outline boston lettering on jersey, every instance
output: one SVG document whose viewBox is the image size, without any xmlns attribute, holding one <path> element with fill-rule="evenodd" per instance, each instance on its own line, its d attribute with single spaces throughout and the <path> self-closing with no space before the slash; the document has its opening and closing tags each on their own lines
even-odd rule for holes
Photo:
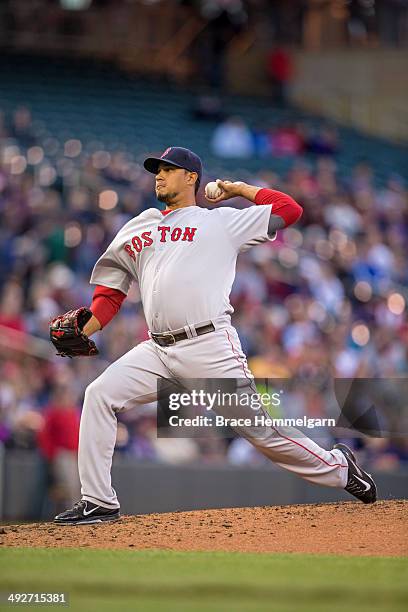
<svg viewBox="0 0 408 612">
<path fill-rule="evenodd" d="M 158 237 L 160 242 L 165 242 L 170 241 L 175 242 L 180 240 L 190 242 L 194 240 L 197 229 L 196 227 L 175 227 L 171 230 L 170 226 L 158 226 L 156 230 L 160 233 Z M 132 259 L 136 259 L 136 253 L 140 253 L 142 249 L 153 244 L 152 231 L 144 231 L 140 236 L 136 235 L 132 237 L 131 244 L 127 243 L 125 244 L 124 249 Z"/>
</svg>

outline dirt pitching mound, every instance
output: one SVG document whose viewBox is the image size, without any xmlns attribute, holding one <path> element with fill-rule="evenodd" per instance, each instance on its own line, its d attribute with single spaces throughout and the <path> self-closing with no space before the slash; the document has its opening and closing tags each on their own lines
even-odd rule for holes
<svg viewBox="0 0 408 612">
<path fill-rule="evenodd" d="M 350 555 L 408 556 L 408 500 L 379 501 L 370 507 L 357 502 L 249 508 L 240 508 L 129 516 L 125 516 L 119 522 L 71 527 L 62 527 L 47 523 L 0 526 L 0 543 L 4 546 L 47 547 L 74 547 L 191 550 L 214 550 L 270 553 L 275 552 L 328 553 Z"/>
</svg>

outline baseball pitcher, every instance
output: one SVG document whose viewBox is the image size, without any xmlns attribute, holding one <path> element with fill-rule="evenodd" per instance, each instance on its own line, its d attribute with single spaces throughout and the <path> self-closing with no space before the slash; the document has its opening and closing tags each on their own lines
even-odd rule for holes
<svg viewBox="0 0 408 612">
<path fill-rule="evenodd" d="M 94 267 L 90 282 L 96 286 L 91 307 L 69 312 L 51 321 L 50 336 L 60 356 L 95 355 L 99 351 L 90 336 L 105 327 L 118 311 L 134 280 L 138 281 L 145 315 L 149 330 L 149 340 L 142 342 L 109 366 L 86 390 L 81 420 L 78 459 L 82 499 L 70 509 L 56 516 L 55 522 L 62 525 L 86 524 L 117 520 L 120 516 L 120 505 L 111 481 L 111 467 L 117 428 L 117 412 L 157 400 L 157 379 L 224 378 L 247 380 L 249 388 L 253 379 L 237 333 L 231 323 L 232 307 L 229 300 L 238 254 L 254 246 L 274 239 L 277 232 L 296 222 L 303 210 L 291 197 L 281 192 L 249 185 L 242 182 L 218 181 L 206 191 L 206 198 L 213 204 L 238 196 L 246 199 L 254 205 L 241 210 L 229 207 L 215 207 L 209 210 L 197 206 L 195 197 L 202 177 L 202 162 L 194 152 L 181 147 L 170 147 L 158 158 L 147 158 L 144 163 L 145 169 L 155 175 L 156 198 L 167 206 L 164 211 L 151 207 L 129 221 L 118 233 Z M 351 449 L 340 443 L 331 450 L 325 450 L 297 430 L 264 427 L 255 434 L 251 429 L 239 431 L 267 457 L 282 467 L 313 483 L 345 489 L 364 503 L 376 502 L 376 487 L 372 477 L 358 466 Z"/>
</svg>

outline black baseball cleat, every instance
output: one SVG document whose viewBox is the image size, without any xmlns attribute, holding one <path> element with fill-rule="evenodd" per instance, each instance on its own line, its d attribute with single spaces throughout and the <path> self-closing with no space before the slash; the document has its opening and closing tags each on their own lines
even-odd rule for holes
<svg viewBox="0 0 408 612">
<path fill-rule="evenodd" d="M 54 523 L 62 525 L 68 525 L 91 524 L 118 520 L 120 517 L 120 508 L 109 509 L 92 503 L 86 500 L 82 500 L 74 504 L 73 508 L 65 511 L 57 515 L 54 519 Z"/>
<path fill-rule="evenodd" d="M 341 451 L 347 459 L 348 465 L 348 481 L 345 490 L 364 503 L 369 504 L 374 503 L 377 498 L 377 491 L 375 483 L 371 475 L 363 470 L 357 465 L 355 456 L 349 447 L 344 444 L 338 443 L 333 448 Z"/>
</svg>

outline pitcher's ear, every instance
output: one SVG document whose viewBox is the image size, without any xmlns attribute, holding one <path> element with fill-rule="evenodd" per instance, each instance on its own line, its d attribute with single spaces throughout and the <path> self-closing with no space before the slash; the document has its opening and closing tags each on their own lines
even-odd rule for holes
<svg viewBox="0 0 408 612">
<path fill-rule="evenodd" d="M 195 172 L 189 172 L 189 179 L 190 184 L 198 183 L 197 182 L 198 178 L 198 174 Z"/>
</svg>

